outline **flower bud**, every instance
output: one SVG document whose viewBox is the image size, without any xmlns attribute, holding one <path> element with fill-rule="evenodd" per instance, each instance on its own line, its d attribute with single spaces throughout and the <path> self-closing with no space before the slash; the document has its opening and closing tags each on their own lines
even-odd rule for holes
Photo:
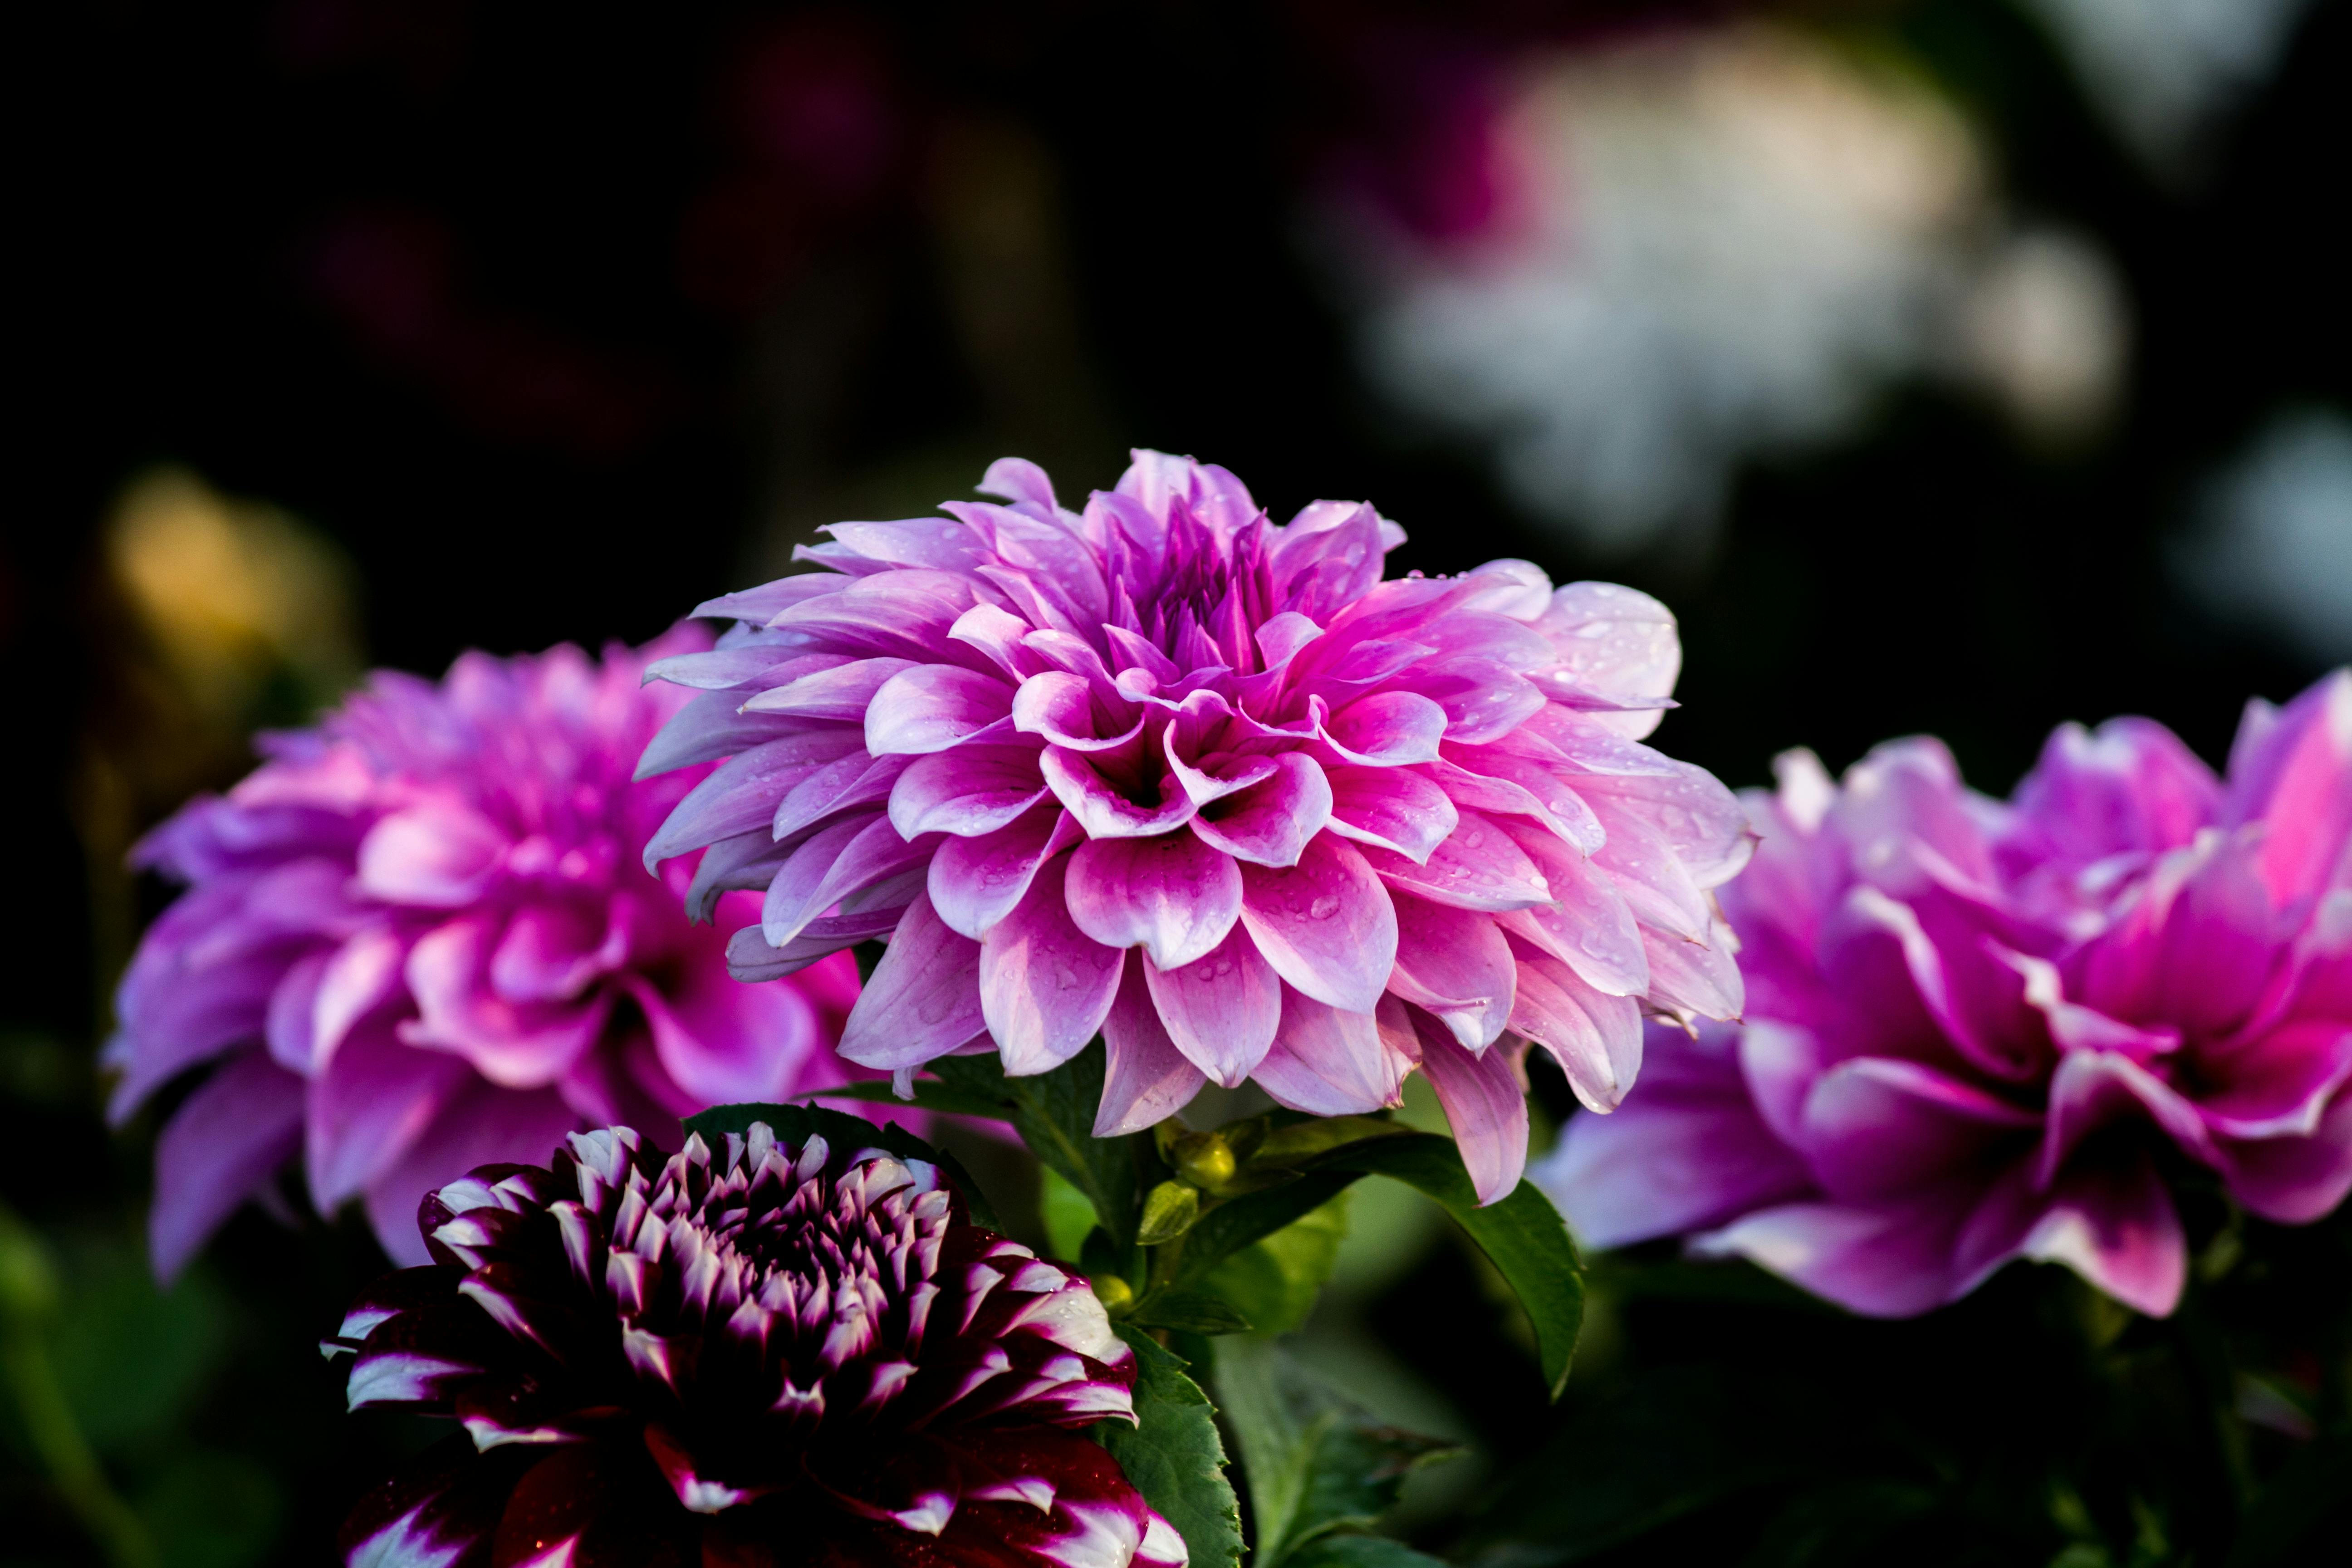
<svg viewBox="0 0 2352 1568">
<path fill-rule="evenodd" d="M 1199 1216 L 1199 1195 L 1195 1188 L 1176 1181 L 1165 1181 L 1153 1187 L 1147 1196 L 1137 1239 L 1141 1245 L 1157 1246 L 1171 1241 L 1186 1233 Z"/>
<path fill-rule="evenodd" d="M 1195 1188 L 1213 1192 L 1233 1179 L 1238 1164 L 1230 1144 L 1220 1133 L 1192 1133 L 1176 1142 L 1174 1166 L 1178 1179 Z"/>
</svg>

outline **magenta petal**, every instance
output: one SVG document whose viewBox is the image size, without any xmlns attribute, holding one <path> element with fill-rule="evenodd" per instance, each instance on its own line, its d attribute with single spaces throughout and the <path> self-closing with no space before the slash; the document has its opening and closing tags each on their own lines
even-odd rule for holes
<svg viewBox="0 0 2352 1568">
<path fill-rule="evenodd" d="M 1465 811 L 1454 832 L 1419 864 L 1390 851 L 1367 847 L 1366 858 L 1391 887 L 1460 909 L 1490 911 L 1526 910 L 1550 905 L 1556 900 L 1542 872 L 1497 822 L 1476 812 Z"/>
<path fill-rule="evenodd" d="M 149 1221 L 150 1256 L 158 1279 L 169 1282 L 232 1213 L 271 1178 L 300 1149 L 304 1096 L 303 1079 L 278 1067 L 262 1051 L 247 1051 L 229 1059 L 181 1105 L 158 1138 L 155 1152 L 155 1199 Z"/>
<path fill-rule="evenodd" d="M 869 887 L 928 863 L 935 852 L 936 843 L 927 837 L 909 844 L 884 815 L 848 817 L 818 832 L 791 856 L 771 881 L 761 910 L 763 936 L 772 946 L 784 946 L 827 909 Z"/>
<path fill-rule="evenodd" d="M 1251 1076 L 1280 1105 L 1312 1115 L 1329 1116 L 1363 1113 L 1401 1103 L 1403 1080 L 1414 1062 L 1389 1047 L 1371 1014 L 1343 1012 L 1284 985 L 1281 994 L 1281 1016 L 1274 1043 Z"/>
<path fill-rule="evenodd" d="M 1383 691 L 1360 699 L 1333 712 L 1323 726 L 1323 736 L 1345 762 L 1389 766 L 1433 761 L 1446 730 L 1446 713 L 1437 701 L 1416 691 Z"/>
<path fill-rule="evenodd" d="M 1630 907 L 1612 878 L 1557 836 L 1523 819 L 1498 819 L 1540 872 L 1554 901 L 1549 905 L 1503 913 L 1496 921 L 1504 929 L 1568 963 L 1589 984 L 1610 994 L 1641 996 L 1651 988 L 1648 949 Z"/>
<path fill-rule="evenodd" d="M 1391 897 L 1359 850 L 1327 833 L 1310 841 L 1296 866 L 1286 869 L 1244 865 L 1242 921 L 1261 953 L 1283 980 L 1309 996 L 1347 1012 L 1370 1013 L 1387 986 L 1397 953 L 1397 917 Z"/>
<path fill-rule="evenodd" d="M 1123 960 L 1121 951 L 1093 941 L 1072 921 L 1064 892 L 1070 858 L 1058 856 L 1039 868 L 1025 896 L 1010 914 L 992 927 L 982 942 L 979 969 L 981 1003 L 989 1030 L 998 1044 L 1007 1075 L 1019 1076 L 1048 1071 L 1081 1050 L 1102 1026 L 1118 986 Z"/>
<path fill-rule="evenodd" d="M 2352 1095 L 2338 1095 L 2327 1108 L 2312 1134 L 2229 1142 L 2229 1186 L 2232 1194 L 2250 1210 L 2279 1223 L 2305 1224 L 2326 1217 L 2352 1192 Z"/>
<path fill-rule="evenodd" d="M 1510 1047 L 1499 1044 L 1475 1055 L 1456 1043 L 1450 1033 L 1416 1019 L 1423 1053 L 1421 1066 L 1444 1111 L 1481 1205 L 1491 1204 L 1509 1194 L 1518 1184 L 1526 1163 L 1528 1124 L 1524 1087 Z"/>
<path fill-rule="evenodd" d="M 1614 1110 L 1633 1086 L 1643 1061 L 1643 1034 L 1639 1006 L 1632 997 L 1609 995 L 1594 990 L 1558 958 L 1521 952 L 1508 1027 L 1548 1049 L 1561 1068 L 1580 1102 L 1595 1112 Z"/>
<path fill-rule="evenodd" d="M 807 1056 L 821 1048 L 824 1022 L 812 1000 L 800 989 L 778 985 L 747 985 L 730 979 L 716 963 L 695 966 L 688 982 L 666 993 L 633 975 L 625 986 L 645 1015 L 663 1071 L 682 1094 L 681 1116 L 712 1105 L 779 1101 L 790 1096 L 803 1079 Z"/>
<path fill-rule="evenodd" d="M 1107 1050 L 1105 1087 L 1093 1128 L 1093 1136 L 1102 1138 L 1121 1136 L 1143 1130 L 1178 1112 L 1193 1099 L 1206 1079 L 1178 1048 L 1160 1019 L 1145 976 L 1143 954 L 1131 952 L 1127 957 L 1117 995 L 1102 1026 Z"/>
<path fill-rule="evenodd" d="M 1287 752 L 1276 757 L 1273 774 L 1259 783 L 1201 806 L 1192 820 L 1192 831 L 1210 845 L 1234 858 L 1265 867 L 1284 868 L 1296 866 L 1307 843 L 1322 829 L 1331 812 L 1332 793 L 1319 765 L 1301 752 Z"/>
<path fill-rule="evenodd" d="M 551 1089 L 516 1094 L 473 1079 L 440 1110 L 427 1129 L 370 1182 L 363 1198 L 371 1223 L 395 1266 L 417 1267 L 431 1261 L 418 1229 L 417 1212 L 425 1194 L 486 1163 L 539 1162 L 582 1124 L 581 1118 Z"/>
<path fill-rule="evenodd" d="M 876 755 L 940 752 L 1010 715 L 1014 689 L 1001 679 L 953 666 L 933 664 L 908 668 L 894 676 L 876 692 L 864 715 L 866 751 Z"/>
<path fill-rule="evenodd" d="M 1145 976 L 1157 1014 L 1177 1048 L 1206 1075 L 1226 1088 L 1237 1087 L 1247 1079 L 1272 1046 L 1282 1009 L 1278 977 L 1243 927 L 1236 926 L 1213 952 L 1191 964 L 1166 972 L 1146 963 Z"/>
<path fill-rule="evenodd" d="M 1415 768 L 1327 765 L 1324 770 L 1333 795 L 1328 829 L 1349 839 L 1391 850 L 1412 861 L 1422 862 L 1454 828 L 1459 819 L 1456 805 L 1442 788 Z"/>
<path fill-rule="evenodd" d="M 1720 1229 L 1692 1237 L 1691 1249 L 1700 1257 L 1742 1257 L 1859 1314 L 1884 1318 L 1913 1316 L 1942 1305 L 1956 1294 L 1952 1265 L 1954 1237 L 1967 1201 L 1958 1194 L 1939 1192 L 1898 1202 L 1844 1204 L 1801 1201 L 1752 1211 Z"/>
<path fill-rule="evenodd" d="M 2167 1317 L 2176 1307 L 2186 1279 L 2187 1249 L 2182 1227 L 2169 1193 L 2152 1164 L 2144 1158 L 2123 1166 L 2070 1171 L 2049 1194 L 2042 1212 L 2015 1247 L 2017 1256 L 2064 1264 L 2123 1304 L 2153 1317 Z"/>
<path fill-rule="evenodd" d="M 951 929 L 977 942 L 1020 902 L 1044 861 L 1085 838 L 1076 820 L 1055 805 L 1045 803 L 996 831 L 972 838 L 950 837 L 935 851 L 928 874 L 929 895 L 940 919 Z"/>
<path fill-rule="evenodd" d="M 356 881 L 365 894 L 390 902 L 417 906 L 448 908 L 469 904 L 478 896 L 507 847 L 507 837 L 491 823 L 464 805 L 448 800 L 426 800 L 382 819 L 371 829 L 360 848 Z"/>
<path fill-rule="evenodd" d="M 1491 1044 L 1507 1025 L 1515 1001 L 1517 964 L 1507 940 L 1492 917 L 1440 905 L 1400 892 L 1392 898 L 1399 933 L 1395 966 L 1389 982 L 1390 991 L 1443 1018 L 1464 1046 L 1475 1049 Z"/>
<path fill-rule="evenodd" d="M 2317 895 L 2328 884 L 2342 885 L 2352 844 L 2352 670 L 2337 669 L 2274 713 L 2252 704 L 2231 752 L 2226 816 L 2231 823 L 2262 820 L 2267 827 L 2262 856 L 2262 872 L 2275 901 L 2284 908 Z"/>
<path fill-rule="evenodd" d="M 1706 946 L 1644 932 L 1644 947 L 1650 973 L 1649 999 L 1655 1008 L 1683 1016 L 1727 1020 L 1738 1018 L 1745 1008 L 1745 984 L 1735 956 L 1730 930 L 1717 921 Z"/>
<path fill-rule="evenodd" d="M 466 1063 L 453 1055 L 403 1045 L 387 1026 L 357 1029 L 345 1039 L 314 1082 L 306 1105 L 305 1157 L 313 1205 L 330 1215 L 390 1167 L 425 1131 L 461 1086 L 477 1079 Z"/>
<path fill-rule="evenodd" d="M 1918 1063 L 1882 1058 L 1860 1058 L 1836 1064 L 1814 1081 L 1802 1108 L 1798 1147 L 1831 1196 L 1857 1202 L 1893 1197 L 1947 1175 L 1966 1173 L 2003 1140 L 2024 1148 L 2039 1121 L 2033 1113 Z"/>
<path fill-rule="evenodd" d="M 575 1003 L 512 1003 L 497 994 L 488 983 L 491 930 L 486 919 L 452 920 L 420 937 L 410 949 L 404 970 L 408 989 L 417 1003 L 418 1017 L 399 1026 L 399 1037 L 404 1043 L 457 1053 L 489 1080 L 510 1089 L 544 1085 L 563 1073 L 601 1031 L 613 1002 L 609 992 L 600 990 Z"/>
<path fill-rule="evenodd" d="M 1094 840 L 1080 846 L 1072 856 L 1066 886 L 1070 915 L 1081 931 L 1096 941 L 1118 949 L 1142 944 L 1156 967 L 1176 969 L 1201 958 L 1222 942 L 1241 913 L 1243 876 L 1232 858 L 1182 830 L 1155 837 Z"/>
<path fill-rule="evenodd" d="M 1171 774 L 1159 781 L 1156 804 L 1139 805 L 1100 774 L 1084 754 L 1049 745 L 1042 754 L 1041 768 L 1045 783 L 1091 838 L 1148 837 L 1173 830 L 1192 817 L 1197 808 Z"/>
<path fill-rule="evenodd" d="M 897 778 L 889 795 L 889 818 L 902 837 L 911 839 L 929 831 L 972 838 L 1005 827 L 1047 795 L 1034 748 L 971 745 L 918 758 Z"/>
<path fill-rule="evenodd" d="M 1038 736 L 1049 743 L 1082 752 L 1106 752 L 1127 744 L 1139 734 L 1145 719 L 1141 710 L 1114 713 L 1098 700 L 1099 691 L 1084 676 L 1062 670 L 1049 670 L 1024 680 L 1013 701 L 1012 715 L 1016 731 Z"/>
<path fill-rule="evenodd" d="M 845 1026 L 838 1049 L 845 1059 L 886 1072 L 914 1068 L 955 1049 L 986 1027 L 980 995 L 980 943 L 950 929 L 936 913 L 929 895 L 919 895 L 906 910 Z"/>
<path fill-rule="evenodd" d="M 2048 1087 L 2047 1133 L 2036 1178 L 2046 1188 L 2081 1142 L 2097 1129 L 2121 1118 L 2147 1118 L 2172 1137 L 2189 1154 L 2214 1165 L 2221 1163 L 2207 1125 L 2195 1108 L 2170 1086 L 2131 1059 L 2115 1051 L 2070 1051 L 2061 1059 Z"/>
<path fill-rule="evenodd" d="M 1580 1240 L 1591 1247 L 1610 1247 L 1717 1225 L 1739 1214 L 1801 1194 L 1812 1184 L 1803 1163 L 1761 1122 L 1745 1089 L 1730 1036 L 1712 1031 L 1693 1041 L 1675 1029 L 1654 1030 L 1647 1045 L 1648 1068 L 1638 1094 L 1610 1115 L 1579 1114 L 1569 1120 L 1557 1150 L 1528 1174 L 1554 1200 Z"/>
</svg>

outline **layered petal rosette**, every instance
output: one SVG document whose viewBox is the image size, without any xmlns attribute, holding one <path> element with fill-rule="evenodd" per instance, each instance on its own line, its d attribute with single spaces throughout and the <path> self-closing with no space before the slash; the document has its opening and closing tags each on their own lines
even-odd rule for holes
<svg viewBox="0 0 2352 1568">
<path fill-rule="evenodd" d="M 1687 1233 L 1701 1252 L 1743 1255 L 1860 1312 L 1908 1315 L 1958 1298 L 2015 1257 L 2061 1261 L 2139 1310 L 2169 1312 L 2185 1280 L 2183 1226 L 2155 1156 L 2168 1149 L 2210 1168 L 2247 1211 L 2289 1224 L 2321 1218 L 2352 1186 L 2352 671 L 2337 672 L 2283 710 L 2251 704 L 2222 782 L 2163 727 L 2134 718 L 2057 731 L 2010 804 L 1968 793 L 1940 744 L 1913 740 L 1881 747 L 1834 785 L 1807 752 L 1781 759 L 1780 792 L 1749 802 L 1762 841 L 1748 872 L 1723 894 L 1750 981 L 1747 1024 L 1684 1041 L 1654 1036 L 1641 1089 L 1607 1122 L 1578 1117 L 1538 1176 L 1587 1241 L 1603 1246 Z"/>
<path fill-rule="evenodd" d="M 714 1151 L 697 1135 L 666 1159 L 625 1127 L 572 1135 L 549 1166 L 488 1165 L 426 1197 L 418 1216 L 435 1262 L 385 1278 L 355 1303 L 326 1351 L 351 1354 L 350 1405 L 410 1410 L 461 1421 L 462 1427 L 362 1500 L 343 1531 L 347 1563 L 473 1568 L 556 1563 L 573 1568 L 774 1568 L 802 1563 L 1181 1568 L 1187 1551 L 1102 1448 L 1076 1430 L 1098 1420 L 1131 1420 L 1135 1362 L 1084 1280 L 968 1222 L 961 1198 L 929 1163 L 809 1138 L 795 1149 L 757 1122 Z"/>
<path fill-rule="evenodd" d="M 775 1099 L 842 1081 L 832 1047 L 857 986 L 847 958 L 805 971 L 788 986 L 746 989 L 727 977 L 722 942 L 679 910 L 691 864 L 648 875 L 637 853 L 696 775 L 633 782 L 635 757 L 680 702 L 668 689 L 641 689 L 645 660 L 709 647 L 707 634 L 684 628 L 639 653 L 615 645 L 599 663 L 569 646 L 530 658 L 462 657 L 440 684 L 383 672 L 314 730 L 262 737 L 263 765 L 223 797 L 196 800 L 149 836 L 133 858 L 190 889 L 150 927 L 121 987 L 109 1062 L 121 1073 L 110 1108 L 118 1121 L 184 1073 L 211 1067 L 161 1133 L 151 1237 L 156 1268 L 173 1274 L 248 1195 L 271 1196 L 279 1170 L 299 1154 L 320 1213 L 359 1198 L 395 1260 L 423 1261 L 412 1217 L 422 1194 L 454 1169 L 537 1154 L 569 1130 L 627 1120 L 656 1128 L 714 1103 Z"/>
<path fill-rule="evenodd" d="M 1103 1034 L 1109 1058 L 1097 1133 L 1127 1133 L 1174 1113 L 1206 1082 L 1255 1081 L 1284 1106 L 1329 1115 L 1396 1104 L 1406 1074 L 1424 1070 L 1451 1118 L 1482 1195 L 1508 1191 L 1525 1158 L 1519 1063 L 1530 1040 L 1552 1051 L 1588 1105 L 1612 1107 L 1638 1068 L 1643 1010 L 1723 1018 L 1739 1012 L 1740 979 L 1708 891 L 1742 865 L 1749 844 L 1738 802 L 1709 775 L 1645 747 L 1680 666 L 1674 619 L 1651 598 L 1604 584 L 1552 584 L 1528 563 L 1498 561 L 1459 578 L 1381 580 L 1383 556 L 1404 534 L 1368 505 L 1318 500 L 1276 527 L 1227 471 L 1145 451 L 1112 489 L 1068 511 L 1034 464 L 1000 460 L 980 488 L 1000 502 L 947 503 L 948 518 L 836 524 L 805 556 L 825 568 L 708 603 L 697 614 L 738 618 L 713 652 L 664 661 L 655 673 L 705 690 L 650 748 L 646 770 L 726 758 L 665 825 L 648 857 L 710 846 L 691 895 L 697 911 L 721 889 L 761 889 L 761 923 L 736 934 L 730 959 L 746 979 L 782 974 L 855 942 L 887 937 L 887 952 L 844 1033 L 848 1059 L 903 1075 L 939 1055 L 995 1047 L 1011 1074 L 1047 1071 Z"/>
</svg>

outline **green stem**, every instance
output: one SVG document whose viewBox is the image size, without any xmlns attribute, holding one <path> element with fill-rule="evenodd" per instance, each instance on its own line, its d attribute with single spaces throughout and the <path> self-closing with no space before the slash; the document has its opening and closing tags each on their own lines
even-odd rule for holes
<svg viewBox="0 0 2352 1568">
<path fill-rule="evenodd" d="M 158 1560 L 151 1539 L 132 1510 L 113 1489 L 78 1425 L 56 1377 L 41 1321 L 56 1309 L 55 1275 L 41 1242 L 4 1205 L 0 1205 L 0 1372 L 36 1454 L 56 1489 L 112 1568 L 155 1568 Z"/>
</svg>

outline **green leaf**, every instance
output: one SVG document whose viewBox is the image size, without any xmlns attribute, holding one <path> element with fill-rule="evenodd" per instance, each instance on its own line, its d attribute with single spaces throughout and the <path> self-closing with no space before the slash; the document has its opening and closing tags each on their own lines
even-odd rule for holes
<svg viewBox="0 0 2352 1568">
<path fill-rule="evenodd" d="M 1201 1283 L 1225 1258 L 1296 1222 L 1327 1204 L 1359 1178 L 1357 1172 L 1314 1171 L 1271 1189 L 1220 1203 L 1202 1215 L 1187 1234 L 1176 1277 L 1180 1283 Z"/>
<path fill-rule="evenodd" d="M 1187 1373 L 1187 1363 L 1134 1326 L 1120 1323 L 1115 1330 L 1134 1350 L 1139 1363 L 1132 1396 L 1139 1424 L 1103 1422 L 1090 1430 L 1152 1507 L 1176 1529 L 1186 1543 L 1191 1568 L 1237 1568 L 1243 1549 L 1237 1498 L 1223 1472 L 1226 1459 L 1209 1399 Z"/>
<path fill-rule="evenodd" d="M 1122 1247 L 1135 1241 L 1141 1193 L 1134 1139 L 1097 1139 L 1091 1134 L 1103 1088 L 1104 1049 L 1098 1040 L 1052 1072 L 1018 1078 L 1004 1077 L 998 1059 L 992 1055 L 939 1058 L 929 1065 L 933 1073 L 952 1089 L 994 1102 L 1031 1152 L 1085 1194 L 1103 1226 Z"/>
<path fill-rule="evenodd" d="M 1534 1328 L 1543 1375 L 1554 1399 L 1564 1388 L 1583 1315 L 1583 1289 L 1580 1261 L 1561 1215 L 1548 1198 L 1524 1180 L 1505 1198 L 1482 1208 L 1453 1141 L 1430 1134 L 1412 1134 L 1351 1142 L 1318 1160 L 1318 1169 L 1386 1175 L 1417 1188 L 1441 1204 L 1512 1285 Z"/>
<path fill-rule="evenodd" d="M 1335 1265 L 1349 1223 L 1348 1192 L 1343 1192 L 1289 1225 L 1226 1257 L 1205 1277 L 1205 1284 L 1234 1307 L 1258 1332 L 1270 1335 L 1292 1331 L 1304 1325 Z"/>
<path fill-rule="evenodd" d="M 1394 1539 L 1372 1534 L 1330 1534 L 1307 1542 L 1286 1559 L 1290 1568 L 1446 1568 L 1444 1560 L 1423 1553 Z"/>
<path fill-rule="evenodd" d="M 901 1158 L 924 1161 L 939 1167 L 963 1194 L 971 1221 L 988 1229 L 1002 1229 L 1001 1224 L 975 1180 L 951 1152 L 936 1148 L 894 1122 L 878 1124 L 847 1113 L 816 1106 L 742 1103 L 711 1108 L 684 1120 L 685 1130 L 716 1144 L 727 1134 L 745 1135 L 752 1122 L 766 1122 L 780 1140 L 796 1146 L 811 1136 L 823 1136 L 836 1151 L 879 1147 Z"/>
<path fill-rule="evenodd" d="M 246 1456 L 206 1450 L 178 1452 L 139 1498 L 138 1510 L 161 1551 L 164 1568 L 247 1568 L 265 1560 L 280 1531 L 286 1511 L 283 1491 L 267 1467 Z"/>
<path fill-rule="evenodd" d="M 1147 1194 L 1135 1239 L 1144 1246 L 1162 1246 L 1186 1234 L 1200 1215 L 1200 1194 L 1195 1187 L 1172 1180 L 1160 1182 Z"/>
<path fill-rule="evenodd" d="M 1053 1258 L 1083 1264 L 1086 1238 L 1098 1227 L 1098 1218 L 1085 1194 L 1051 1167 L 1042 1169 L 1040 1203 L 1042 1217 Z"/>
<path fill-rule="evenodd" d="M 1276 1568 L 1308 1543 L 1337 1531 L 1370 1530 L 1396 1500 L 1403 1476 L 1413 1468 L 1458 1453 L 1450 1444 L 1385 1426 L 1365 1410 L 1307 1371 L 1266 1339 L 1227 1340 L 1219 1349 L 1216 1380 L 1222 1408 L 1240 1444 L 1256 1533 L 1252 1568 Z"/>
<path fill-rule="evenodd" d="M 1255 1147 L 1248 1163 L 1254 1167 L 1294 1166 L 1352 1142 L 1412 1133 L 1412 1129 L 1403 1123 L 1381 1118 L 1357 1115 L 1307 1120 L 1271 1129 Z"/>
<path fill-rule="evenodd" d="M 1139 1326 L 1212 1335 L 1247 1331 L 1253 1325 L 1250 1319 L 1216 1292 L 1195 1288 L 1166 1287 L 1152 1290 L 1139 1300 L 1127 1320 Z"/>
</svg>

